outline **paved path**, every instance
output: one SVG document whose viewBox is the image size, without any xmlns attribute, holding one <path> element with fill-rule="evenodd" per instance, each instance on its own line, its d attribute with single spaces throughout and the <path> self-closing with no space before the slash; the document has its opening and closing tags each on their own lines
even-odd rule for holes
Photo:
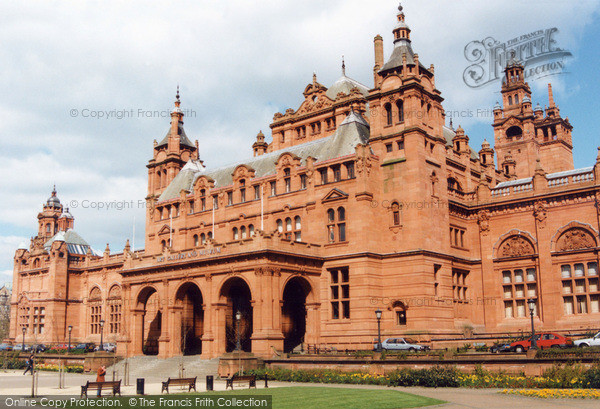
<svg viewBox="0 0 600 409">
<path fill-rule="evenodd" d="M 397 390 L 447 401 L 447 404 L 434 406 L 441 409 L 518 409 L 522 408 L 533 409 L 600 409 L 600 401 L 596 400 L 572 399 L 542 399 L 499 394 L 497 389 L 439 388 L 405 387 L 398 387 Z M 88 380 L 95 380 L 95 374 L 66 374 L 64 389 L 58 389 L 58 374 L 54 372 L 39 372 L 38 395 L 79 395 L 81 386 Z M 22 376 L 22 371 L 6 371 L 0 373 L 0 395 L 21 396 L 31 396 L 31 375 Z M 390 389 L 385 387 L 366 385 L 337 385 L 277 382 L 269 381 L 269 387 L 284 387 L 288 386 L 309 387 L 325 387 L 379 389 Z M 151 378 L 146 381 L 145 388 L 146 394 L 160 394 L 161 385 L 158 380 Z M 135 379 L 131 379 L 133 385 L 121 387 L 123 395 L 136 395 Z M 215 378 L 214 390 L 225 390 L 225 382 Z M 197 388 L 200 393 L 205 390 L 205 379 L 198 379 Z M 264 387 L 264 382 L 258 381 L 257 385 L 259 389 Z M 111 379 L 109 372 L 107 380 Z"/>
</svg>

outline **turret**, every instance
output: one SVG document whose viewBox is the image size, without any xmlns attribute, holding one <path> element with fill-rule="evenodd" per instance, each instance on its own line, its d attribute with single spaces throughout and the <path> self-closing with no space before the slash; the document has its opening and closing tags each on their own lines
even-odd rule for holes
<svg viewBox="0 0 600 409">
<path fill-rule="evenodd" d="M 265 137 L 261 130 L 259 132 L 256 138 L 256 142 L 252 145 L 254 156 L 258 156 L 262 155 L 266 152 L 268 145 L 265 141 Z"/>
</svg>

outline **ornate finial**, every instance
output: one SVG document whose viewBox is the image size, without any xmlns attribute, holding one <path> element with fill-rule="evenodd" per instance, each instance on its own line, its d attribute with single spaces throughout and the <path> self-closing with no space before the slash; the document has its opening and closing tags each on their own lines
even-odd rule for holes
<svg viewBox="0 0 600 409">
<path fill-rule="evenodd" d="M 180 100 L 179 85 L 179 83 L 177 86 L 176 99 L 178 101 Z"/>
<path fill-rule="evenodd" d="M 56 186 L 54 183 L 53 187 L 52 196 L 56 196 Z"/>
<path fill-rule="evenodd" d="M 403 11 L 403 7 L 400 2 L 398 8 L 399 13 L 402 13 Z"/>
<path fill-rule="evenodd" d="M 454 129 L 453 126 L 453 121 L 451 117 L 450 119 L 450 125 L 449 123 L 450 129 L 454 130 L 452 129 Z"/>
<path fill-rule="evenodd" d="M 313 72 L 313 84 L 316 84 L 317 82 L 317 77 L 316 72 Z"/>
<path fill-rule="evenodd" d="M 342 55 L 342 75 L 344 76 L 346 75 L 345 68 L 345 62 L 344 55 Z"/>
</svg>

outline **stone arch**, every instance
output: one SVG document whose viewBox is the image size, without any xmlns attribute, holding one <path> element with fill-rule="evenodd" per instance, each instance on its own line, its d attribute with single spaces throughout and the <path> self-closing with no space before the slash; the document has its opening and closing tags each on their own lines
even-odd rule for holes
<svg viewBox="0 0 600 409">
<path fill-rule="evenodd" d="M 226 351 L 230 352 L 237 349 L 237 341 L 239 336 L 241 350 L 248 352 L 252 351 L 251 339 L 253 331 L 253 305 L 251 286 L 243 276 L 228 277 L 220 287 L 219 294 L 219 301 L 225 305 L 225 335 Z M 235 317 L 238 310 L 241 314 L 241 318 L 239 324 Z"/>
<path fill-rule="evenodd" d="M 598 246 L 598 233 L 591 225 L 582 223 L 577 221 L 573 221 L 568 224 L 558 229 L 551 241 L 551 251 L 570 251 L 594 248 Z"/>
<path fill-rule="evenodd" d="M 193 281 L 185 281 L 176 290 L 174 298 L 178 312 L 175 324 L 175 334 L 171 334 L 179 344 L 179 349 L 182 354 L 187 355 L 202 354 L 202 336 L 204 332 L 204 299 L 199 285 Z"/>
<path fill-rule="evenodd" d="M 281 295 L 282 304 L 281 311 L 282 315 L 281 319 L 282 331 L 284 338 L 284 352 L 290 352 L 305 342 L 305 337 L 307 325 L 307 312 L 306 305 L 314 300 L 314 294 L 313 287 L 308 279 L 300 275 L 293 275 L 283 284 Z"/>
<path fill-rule="evenodd" d="M 403 326 L 407 325 L 407 315 L 408 305 L 399 300 L 395 300 L 388 305 L 388 310 L 394 312 L 395 316 L 394 318 L 397 325 Z"/>
<path fill-rule="evenodd" d="M 142 352 L 146 355 L 158 355 L 158 340 L 161 334 L 162 328 L 162 312 L 159 294 L 156 288 L 152 286 L 146 286 L 140 290 L 136 299 L 138 310 L 142 310 L 141 331 Z"/>
<path fill-rule="evenodd" d="M 96 301 L 102 301 L 102 291 L 101 291 L 99 286 L 97 285 L 95 285 L 90 291 L 88 300 L 91 302 Z"/>
<path fill-rule="evenodd" d="M 500 236 L 500 237 L 494 246 L 494 254 L 495 258 L 530 256 L 537 254 L 536 241 L 530 233 L 516 229 L 514 229 Z"/>
</svg>

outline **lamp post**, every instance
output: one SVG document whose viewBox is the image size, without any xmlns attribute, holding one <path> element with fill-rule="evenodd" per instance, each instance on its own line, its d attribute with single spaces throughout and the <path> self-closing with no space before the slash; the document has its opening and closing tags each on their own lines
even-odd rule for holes
<svg viewBox="0 0 600 409">
<path fill-rule="evenodd" d="M 236 333 L 237 337 L 236 342 L 236 351 L 241 351 L 241 342 L 240 325 L 241 317 L 241 313 L 238 309 L 235 316 L 236 320 L 236 329 L 237 327 Z"/>
<path fill-rule="evenodd" d="M 74 326 L 70 325 L 68 327 L 68 353 L 70 353 L 71 349 L 71 336 L 73 327 Z"/>
<path fill-rule="evenodd" d="M 537 344 L 536 338 L 535 338 L 534 317 L 534 310 L 536 306 L 536 298 L 532 298 L 527 301 L 529 307 L 531 320 L 531 329 L 532 333 L 531 344 L 530 349 L 536 350 L 538 349 Z"/>
<path fill-rule="evenodd" d="M 23 338 L 22 345 L 22 352 L 25 352 L 25 335 L 27 330 L 26 326 L 23 326 L 22 329 Z"/>
<path fill-rule="evenodd" d="M 99 351 L 103 351 L 103 329 L 105 321 L 104 320 L 100 320 L 100 323 L 99 321 L 101 331 L 100 346 Z"/>
<path fill-rule="evenodd" d="M 378 333 L 378 339 L 376 351 L 379 352 L 383 351 L 382 350 L 381 335 L 381 327 L 380 322 L 381 324 L 382 311 L 378 308 L 375 312 L 375 314 L 377 319 Z"/>
<path fill-rule="evenodd" d="M 238 371 L 241 376 L 243 372 L 241 364 L 241 343 L 240 324 L 242 315 L 240 310 L 238 310 L 235 316 L 236 320 L 237 330 L 236 350 L 238 353 Z"/>
</svg>

